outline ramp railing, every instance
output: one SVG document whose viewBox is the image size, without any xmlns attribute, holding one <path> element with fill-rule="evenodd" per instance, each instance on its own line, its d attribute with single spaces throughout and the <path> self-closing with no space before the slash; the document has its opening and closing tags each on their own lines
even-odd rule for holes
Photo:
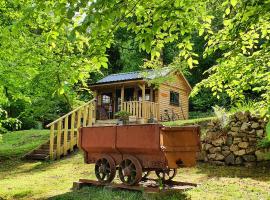
<svg viewBox="0 0 270 200">
<path fill-rule="evenodd" d="M 57 158 L 58 159 L 63 155 L 67 155 L 68 151 L 73 151 L 75 146 L 78 144 L 79 134 L 78 129 L 82 126 L 91 126 L 95 121 L 95 103 L 94 99 L 90 101 L 59 118 L 47 125 L 46 127 L 50 128 L 50 134 L 49 151 L 50 159 L 52 160 Z"/>
</svg>

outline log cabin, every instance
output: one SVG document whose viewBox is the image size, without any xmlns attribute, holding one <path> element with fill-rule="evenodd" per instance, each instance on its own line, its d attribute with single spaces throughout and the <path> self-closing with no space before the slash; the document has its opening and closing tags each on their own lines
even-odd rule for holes
<svg viewBox="0 0 270 200">
<path fill-rule="evenodd" d="M 162 68 L 162 70 L 148 70 L 144 72 L 133 72 L 114 74 L 109 75 L 103 78 L 96 83 L 89 86 L 94 93 L 95 98 L 78 107 L 47 125 L 50 130 L 50 137 L 48 141 L 36 149 L 30 152 L 25 156 L 34 159 L 42 159 L 42 160 L 59 158 L 68 154 L 68 152 L 72 152 L 77 145 L 80 138 L 79 133 L 80 127 L 93 126 L 102 126 L 116 123 L 115 113 L 119 111 L 126 111 L 130 113 L 134 123 L 144 123 L 165 121 L 181 119 L 188 119 L 189 107 L 189 95 L 191 91 L 191 87 L 182 73 L 177 71 L 172 71 L 167 68 Z"/>
<path fill-rule="evenodd" d="M 141 72 L 140 71 L 114 74 L 109 75 L 96 82 L 88 87 L 94 92 L 96 100 L 96 120 L 104 120 L 115 119 L 115 114 L 119 111 L 127 111 L 140 123 L 146 123 L 150 120 L 161 121 L 166 121 L 182 119 L 188 119 L 189 107 L 189 95 L 192 88 L 182 73 L 177 71 L 172 71 L 168 68 L 164 68 L 161 70 L 148 70 Z M 157 84 L 158 81 L 154 81 L 166 77 L 164 82 Z"/>
</svg>

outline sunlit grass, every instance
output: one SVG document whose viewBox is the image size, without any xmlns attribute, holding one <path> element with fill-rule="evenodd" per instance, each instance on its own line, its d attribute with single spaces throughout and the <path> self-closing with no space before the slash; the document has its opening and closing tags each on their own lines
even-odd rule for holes
<svg viewBox="0 0 270 200">
<path fill-rule="evenodd" d="M 2 135 L 2 141 L 0 144 L 0 160 L 9 158 L 20 157 L 37 147 L 49 139 L 49 131 L 47 130 L 28 130 L 26 131 L 20 131 L 10 132 Z"/>
</svg>

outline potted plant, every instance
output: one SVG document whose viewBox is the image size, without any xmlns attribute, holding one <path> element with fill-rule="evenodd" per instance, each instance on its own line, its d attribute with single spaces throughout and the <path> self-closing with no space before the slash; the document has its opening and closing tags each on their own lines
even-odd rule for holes
<svg viewBox="0 0 270 200">
<path fill-rule="evenodd" d="M 129 119 L 129 117 L 131 114 L 129 112 L 125 111 L 120 111 L 114 114 L 116 115 L 114 116 L 118 117 L 118 124 L 121 124 L 119 125 L 123 124 L 127 124 Z"/>
</svg>

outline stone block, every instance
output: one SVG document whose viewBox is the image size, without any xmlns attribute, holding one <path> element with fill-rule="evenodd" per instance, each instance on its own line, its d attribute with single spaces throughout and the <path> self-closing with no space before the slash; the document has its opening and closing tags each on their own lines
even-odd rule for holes
<svg viewBox="0 0 270 200">
<path fill-rule="evenodd" d="M 251 128 L 256 129 L 259 127 L 259 123 L 255 122 L 254 121 L 251 125 Z"/>
<path fill-rule="evenodd" d="M 239 149 L 238 145 L 237 145 L 234 144 L 230 146 L 230 151 L 234 151 L 233 152 L 240 150 Z"/>
<path fill-rule="evenodd" d="M 242 165 L 243 163 L 243 159 L 240 157 L 236 157 L 235 162 L 236 165 Z"/>
<path fill-rule="evenodd" d="M 223 156 L 224 154 L 225 158 L 227 156 L 231 153 L 229 150 L 226 150 L 221 152 Z"/>
<path fill-rule="evenodd" d="M 256 159 L 255 155 L 244 155 L 243 158 L 245 161 L 250 162 L 256 161 Z"/>
<path fill-rule="evenodd" d="M 235 163 L 235 155 L 232 153 L 230 153 L 225 159 L 225 163 L 228 165 L 234 165 Z"/>
<path fill-rule="evenodd" d="M 209 152 L 212 154 L 217 152 L 221 152 L 221 147 L 213 147 L 209 149 Z"/>
<path fill-rule="evenodd" d="M 206 143 L 204 146 L 204 150 L 206 150 L 206 151 L 213 147 L 213 145 Z"/>
<path fill-rule="evenodd" d="M 208 159 L 213 160 L 215 159 L 216 155 L 217 154 L 209 154 L 207 155 Z"/>
<path fill-rule="evenodd" d="M 223 154 L 217 153 L 215 159 L 216 160 L 220 161 L 223 160 L 224 160 L 225 156 L 221 155 Z"/>
<path fill-rule="evenodd" d="M 243 149 L 237 151 L 235 151 L 234 154 L 240 156 L 242 156 L 246 154 L 246 151 Z"/>
<path fill-rule="evenodd" d="M 241 138 L 237 138 L 237 137 L 233 139 L 233 144 L 235 144 L 243 141 L 242 140 Z"/>
<path fill-rule="evenodd" d="M 241 148 L 242 148 L 246 149 L 249 145 L 249 143 L 247 142 L 241 142 L 237 145 Z"/>
<path fill-rule="evenodd" d="M 222 146 L 220 145 L 224 144 L 224 139 L 223 138 L 219 138 L 213 141 L 212 142 L 213 145 L 216 146 Z"/>
<path fill-rule="evenodd" d="M 231 132 L 236 132 L 236 134 L 239 130 L 240 132 L 240 127 L 236 126 L 232 126 L 234 127 L 231 127 Z"/>
<path fill-rule="evenodd" d="M 262 129 L 258 129 L 260 130 L 256 130 L 256 133 L 257 137 L 263 137 L 264 135 L 264 130 Z"/>
<path fill-rule="evenodd" d="M 250 125 L 251 124 L 247 122 L 243 122 L 242 126 L 241 126 L 240 130 L 245 131 L 249 129 Z"/>
</svg>

